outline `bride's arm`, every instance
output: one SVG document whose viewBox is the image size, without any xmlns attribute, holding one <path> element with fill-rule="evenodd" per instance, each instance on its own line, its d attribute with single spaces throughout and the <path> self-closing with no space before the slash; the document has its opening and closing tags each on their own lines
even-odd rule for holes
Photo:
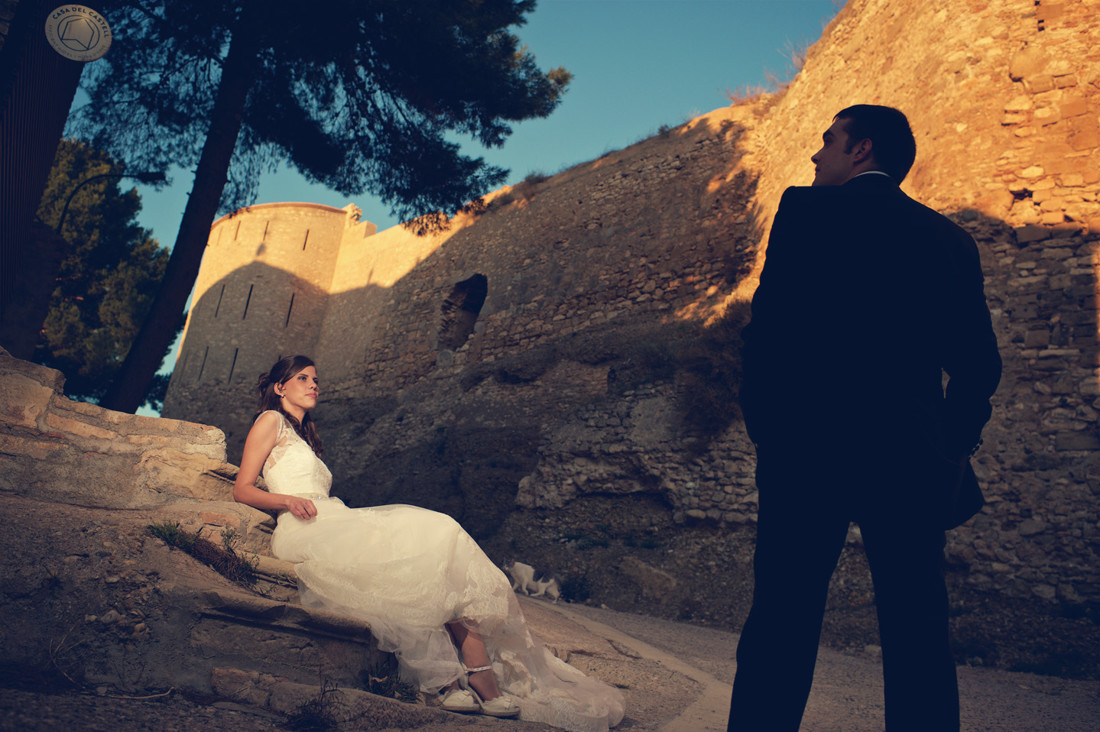
<svg viewBox="0 0 1100 732">
<path fill-rule="evenodd" d="M 258 418 L 247 436 L 239 470 L 233 487 L 233 498 L 237 501 L 262 510 L 287 510 L 299 518 L 308 519 L 316 515 L 316 509 L 311 500 L 284 494 L 270 493 L 257 487 L 255 482 L 268 456 L 276 444 L 278 433 L 278 414 L 269 411 Z"/>
</svg>

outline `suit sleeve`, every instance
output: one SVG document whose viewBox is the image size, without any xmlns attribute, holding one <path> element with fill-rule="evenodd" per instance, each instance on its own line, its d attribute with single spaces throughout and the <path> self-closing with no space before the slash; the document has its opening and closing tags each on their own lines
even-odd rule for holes
<svg viewBox="0 0 1100 732">
<path fill-rule="evenodd" d="M 776 321 L 781 319 L 781 310 L 786 299 L 785 289 L 791 281 L 788 272 L 792 255 L 791 249 L 797 242 L 796 190 L 790 187 L 783 195 L 773 222 L 759 283 L 752 300 L 750 322 L 742 331 L 742 383 L 739 397 L 746 428 L 751 440 L 759 446 L 770 432 L 768 411 L 769 397 L 773 388 L 773 373 L 769 366 L 774 360 Z"/>
<path fill-rule="evenodd" d="M 959 457 L 966 455 L 979 443 L 981 432 L 991 415 L 990 400 L 1000 381 L 1002 364 L 984 292 L 983 277 L 977 248 L 972 238 L 961 229 L 955 233 L 956 245 L 953 249 L 952 273 L 954 277 L 953 296 L 946 318 L 943 368 L 949 378 L 945 394 L 945 429 L 948 449 Z"/>
</svg>

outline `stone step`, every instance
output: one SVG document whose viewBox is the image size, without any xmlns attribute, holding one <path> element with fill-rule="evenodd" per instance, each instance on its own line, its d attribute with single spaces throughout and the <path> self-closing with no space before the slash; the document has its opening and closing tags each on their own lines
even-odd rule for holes
<svg viewBox="0 0 1100 732">
<path fill-rule="evenodd" d="M 239 551 L 238 554 L 246 561 L 252 564 L 256 579 L 256 591 L 263 596 L 273 600 L 296 603 L 298 599 L 298 585 L 293 563 L 280 560 L 267 554 L 262 554 L 246 551 Z"/>
<path fill-rule="evenodd" d="M 230 537 L 235 550 L 270 556 L 270 539 L 276 524 L 274 515 L 231 500 L 184 500 L 156 508 L 158 520 L 178 523 L 183 530 L 196 534 L 216 544 L 221 544 L 226 536 Z"/>
<path fill-rule="evenodd" d="M 378 650 L 372 638 L 369 625 L 353 618 L 269 597 L 264 597 L 242 590 L 181 588 L 174 604 L 190 610 L 191 622 L 188 627 L 186 642 L 191 657 L 189 665 L 197 690 L 211 690 L 213 669 L 229 667 L 250 673 L 260 673 L 297 683 L 314 685 L 326 681 L 344 688 L 362 688 L 365 674 L 390 664 L 393 655 Z"/>
<path fill-rule="evenodd" d="M 436 706 L 405 703 L 357 689 L 297 683 L 266 673 L 227 667 L 214 668 L 212 679 L 213 692 L 220 698 L 265 709 L 278 714 L 290 716 L 312 708 L 320 722 L 335 725 L 340 729 L 385 729 L 389 730 L 432 729 L 449 730 L 465 728 L 474 729 L 509 729 L 516 724 L 487 725 L 479 720 L 447 712 Z M 320 706 L 324 714 L 317 713 Z M 327 728 L 319 725 L 315 729 Z"/>
<path fill-rule="evenodd" d="M 234 502 L 208 500 L 179 504 L 160 510 L 185 528 L 217 544 L 231 531 L 234 551 L 253 566 L 256 582 L 252 590 L 240 589 L 180 587 L 172 605 L 190 610 L 186 644 L 191 653 L 185 680 L 175 674 L 174 683 L 286 714 L 288 704 L 298 704 L 328 688 L 339 688 L 346 697 L 340 704 L 360 711 L 371 708 L 371 715 L 408 723 L 425 721 L 423 715 L 443 714 L 442 720 L 453 716 L 428 706 L 401 704 L 363 691 L 366 675 L 397 667 L 392 654 L 378 650 L 368 624 L 347 616 L 300 605 L 295 565 L 270 555 L 270 537 L 276 523 L 272 515 Z"/>
</svg>

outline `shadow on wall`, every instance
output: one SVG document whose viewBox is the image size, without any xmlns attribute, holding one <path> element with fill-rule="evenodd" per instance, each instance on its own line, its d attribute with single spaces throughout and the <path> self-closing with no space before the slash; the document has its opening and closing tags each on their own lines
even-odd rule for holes
<svg viewBox="0 0 1100 732">
<path fill-rule="evenodd" d="M 400 398 L 355 399 L 324 405 L 317 419 L 328 429 L 334 428 L 330 464 L 339 479 L 341 497 L 350 505 L 410 503 L 453 515 L 479 540 L 492 536 L 516 508 L 517 488 L 546 458 L 545 443 L 566 439 L 570 455 L 589 463 L 616 466 L 623 485 L 592 485 L 592 491 L 611 494 L 652 493 L 671 511 L 676 502 L 662 487 L 658 472 L 639 469 L 646 457 L 634 441 L 643 427 L 633 427 L 632 408 L 640 402 L 667 401 L 658 430 L 661 453 L 678 452 L 686 462 L 704 454 L 738 418 L 737 398 L 739 333 L 747 314 L 747 305 L 737 305 L 710 328 L 697 321 L 645 324 L 612 324 L 549 340 L 539 346 L 460 371 L 446 386 L 424 384 L 410 389 Z M 614 459 L 606 451 L 620 451 Z"/>
<path fill-rule="evenodd" d="M 313 353 L 326 307 L 326 293 L 290 272 L 262 263 L 254 262 L 234 271 L 214 284 L 193 304 L 183 344 L 171 380 L 164 408 L 165 416 L 213 424 L 224 431 L 230 450 L 228 461 L 238 464 L 243 442 L 256 411 L 257 397 L 254 389 L 258 377 L 285 355 Z M 218 420 L 209 420 L 210 415 L 218 415 Z"/>
<path fill-rule="evenodd" d="M 948 215 L 973 235 L 981 250 L 987 295 L 1004 364 L 1003 379 L 994 400 L 994 414 L 983 434 L 984 443 L 973 461 L 989 503 L 978 516 L 949 535 L 947 571 L 953 587 L 955 645 L 959 660 L 1015 670 L 1095 678 L 1100 672 L 1097 660 L 1100 647 L 1100 562 L 1090 518 L 1100 486 L 1100 435 L 1096 422 L 1097 364 L 1100 359 L 1097 318 L 1097 283 L 1093 266 L 1100 235 L 1069 226 L 1017 228 L 973 210 L 962 210 Z"/>
</svg>

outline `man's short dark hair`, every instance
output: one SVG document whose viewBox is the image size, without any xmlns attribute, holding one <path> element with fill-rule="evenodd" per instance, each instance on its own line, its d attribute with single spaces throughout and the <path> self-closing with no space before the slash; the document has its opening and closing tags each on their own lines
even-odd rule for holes
<svg viewBox="0 0 1100 732">
<path fill-rule="evenodd" d="M 853 105 L 839 112 L 834 119 L 845 120 L 850 146 L 864 139 L 871 139 L 872 153 L 881 170 L 889 175 L 899 184 L 903 181 L 915 160 L 916 148 L 915 140 L 906 117 L 901 111 L 890 107 L 875 105 Z"/>
</svg>

